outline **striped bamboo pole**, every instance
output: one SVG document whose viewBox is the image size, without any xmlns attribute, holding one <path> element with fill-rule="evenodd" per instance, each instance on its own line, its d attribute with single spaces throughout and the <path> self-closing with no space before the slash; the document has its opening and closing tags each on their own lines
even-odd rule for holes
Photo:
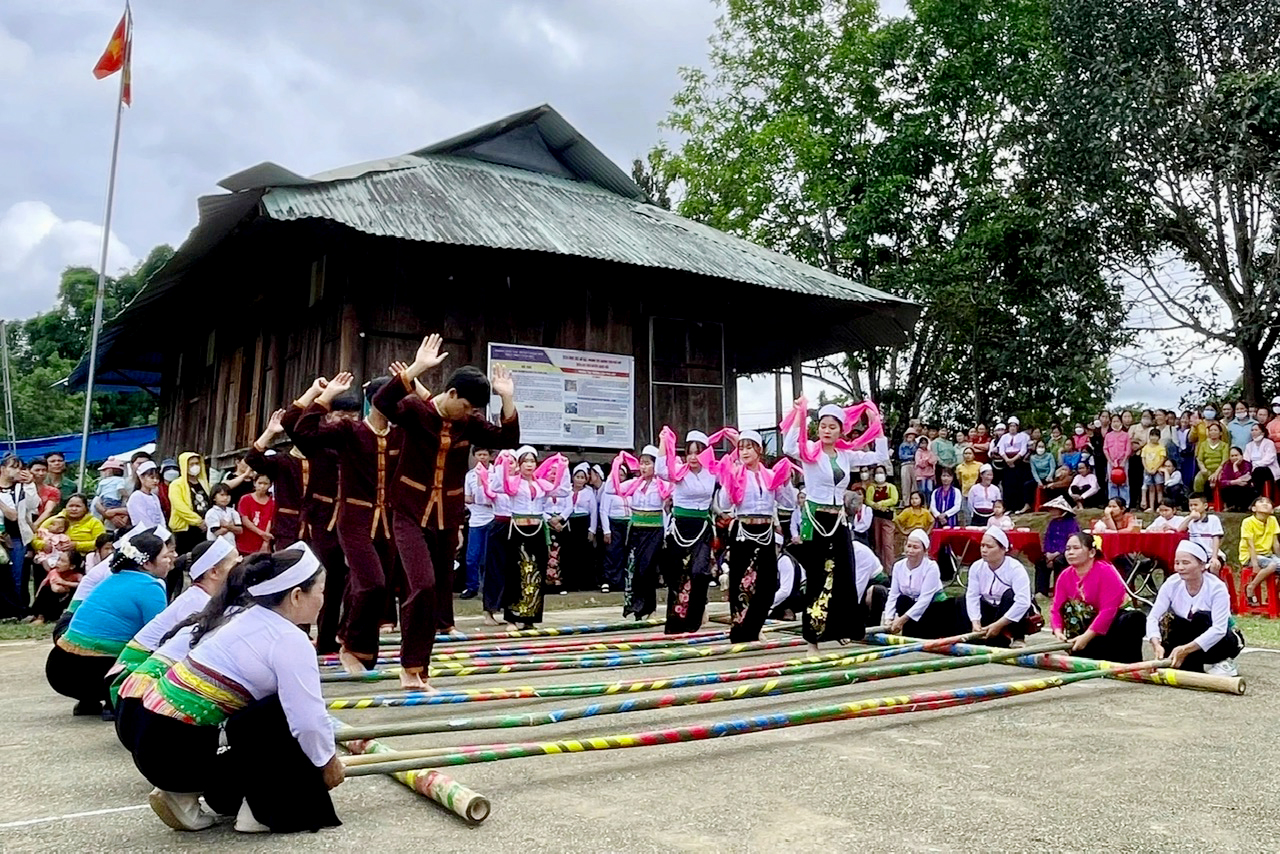
<svg viewBox="0 0 1280 854">
<path fill-rule="evenodd" d="M 488 799 L 438 770 L 390 772 L 394 779 L 421 795 L 437 803 L 472 824 L 479 824 L 487 818 L 492 810 Z M 372 758 L 377 757 L 383 759 L 399 758 L 397 752 L 383 744 L 373 740 L 343 740 L 343 724 L 331 716 L 341 746 L 355 755 L 349 759 Z"/>
<path fill-rule="evenodd" d="M 709 684 L 726 683 L 859 666 L 886 658 L 916 652 L 930 652 L 970 636 L 965 635 L 951 638 L 923 641 L 882 650 L 872 650 L 855 654 L 839 652 L 758 664 L 732 670 L 689 674 L 653 679 L 638 679 L 599 683 L 539 686 L 501 686 L 489 688 L 442 691 L 434 693 L 414 692 L 397 695 L 334 698 L 328 701 L 329 710 L 352 710 L 389 707 L 445 705 L 473 702 L 595 696 L 689 687 Z"/>
<path fill-rule="evenodd" d="M 633 697 L 618 701 L 548 711 L 483 717 L 409 721 L 345 727 L 342 737 L 371 738 L 462 731 L 544 726 L 586 718 L 659 709 L 756 698 L 840 687 L 857 683 L 984 665 L 1020 656 L 1021 651 L 996 651 L 987 654 L 954 658 L 945 658 L 786 677 L 694 692 L 655 694 Z M 1053 643 L 1036 648 L 1035 652 L 1059 651 L 1068 647 L 1067 643 Z"/>
<path fill-rule="evenodd" d="M 620 652 L 697 646 L 723 642 L 729 637 L 727 632 L 691 636 L 669 636 L 660 640 L 644 640 L 632 642 L 581 642 L 577 644 L 513 647 L 497 647 L 436 653 L 431 656 L 432 662 L 464 661 L 471 659 L 500 658 L 504 656 L 521 657 L 545 654 L 578 655 L 616 651 Z M 382 648 L 377 659 L 377 664 L 397 664 L 401 655 L 398 649 Z M 339 666 L 340 662 L 337 655 L 325 655 L 317 657 L 320 667 Z"/>
<path fill-rule="evenodd" d="M 553 637 L 586 634 L 621 632 L 664 625 L 665 619 L 652 618 L 646 620 L 536 628 L 487 633 L 468 634 L 456 632 L 452 634 L 436 634 L 436 643 L 441 644 L 496 640 L 504 640 L 517 638 Z M 389 634 L 380 636 L 379 644 L 389 646 L 398 646 L 401 642 L 401 635 Z"/>
<path fill-rule="evenodd" d="M 1011 660 L 1007 663 L 1025 667 L 1066 672 L 1100 671 L 1105 675 L 1116 679 L 1188 689 L 1240 695 L 1245 694 L 1246 684 L 1243 677 L 1217 676 L 1168 668 L 1163 668 L 1147 673 L 1132 673 L 1127 665 L 1072 656 L 1041 656 L 1025 655 Z M 964 643 L 958 643 L 937 652 L 947 655 L 966 655 L 981 654 L 993 648 Z M 867 637 L 871 643 L 910 644 L 913 639 L 879 633 Z"/>
<path fill-rule="evenodd" d="M 567 669 L 628 667 L 670 663 L 694 659 L 746 654 L 805 645 L 803 638 L 785 639 L 682 649 L 645 651 L 581 656 L 556 656 L 532 657 L 522 660 L 502 660 L 477 664 L 441 663 L 428 668 L 428 677 L 485 675 L 515 672 L 543 672 Z M 364 682 L 398 678 L 400 667 L 391 667 L 358 674 L 343 672 L 322 673 L 320 677 L 321 682 Z"/>
<path fill-rule="evenodd" d="M 481 749 L 470 746 L 458 747 L 452 753 L 414 758 L 407 750 L 405 757 L 382 763 L 354 766 L 346 772 L 351 776 L 481 763 L 515 758 L 643 747 L 697 741 L 855 718 L 971 704 L 1029 694 L 1103 676 L 1103 670 L 1048 675 L 1031 679 L 853 701 L 838 705 L 786 711 L 746 718 L 661 730 L 560 741 L 515 743 Z M 1125 667 L 1138 668 L 1157 666 L 1148 662 Z"/>
</svg>

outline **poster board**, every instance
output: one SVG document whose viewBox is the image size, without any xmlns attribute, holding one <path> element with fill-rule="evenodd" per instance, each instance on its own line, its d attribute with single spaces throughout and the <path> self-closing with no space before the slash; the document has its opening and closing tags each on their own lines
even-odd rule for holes
<svg viewBox="0 0 1280 854">
<path fill-rule="evenodd" d="M 521 424 L 522 443 L 609 449 L 624 449 L 634 446 L 635 388 L 634 356 L 501 343 L 489 343 L 487 364 L 502 363 L 512 372 L 515 388 L 515 401 Z M 495 396 L 493 406 L 496 411 L 500 403 Z"/>
</svg>

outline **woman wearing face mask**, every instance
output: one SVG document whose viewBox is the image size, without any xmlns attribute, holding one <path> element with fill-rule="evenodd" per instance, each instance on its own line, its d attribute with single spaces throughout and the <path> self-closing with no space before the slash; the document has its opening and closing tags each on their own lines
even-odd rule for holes
<svg viewBox="0 0 1280 854">
<path fill-rule="evenodd" d="M 1267 423 L 1268 436 L 1274 442 L 1280 443 L 1280 396 L 1276 396 L 1271 402 L 1271 416 Z"/>
<path fill-rule="evenodd" d="M 1228 439 L 1233 447 L 1245 447 L 1251 439 L 1251 429 L 1257 422 L 1253 419 L 1251 410 L 1244 401 L 1237 401 L 1234 407 L 1234 417 L 1227 423 Z"/>
<path fill-rule="evenodd" d="M 878 465 L 873 468 L 873 484 L 867 492 L 867 501 L 873 512 L 873 536 L 875 543 L 875 553 L 883 565 L 891 566 L 894 549 L 896 530 L 894 524 L 894 514 L 899 501 L 898 492 L 894 484 L 888 482 L 885 466 Z"/>
<path fill-rule="evenodd" d="M 298 625 L 315 623 L 324 600 L 325 568 L 303 543 L 288 550 L 246 558 L 244 609 L 229 617 L 227 611 L 203 611 L 193 629 L 189 653 L 146 689 L 133 751 L 135 766 L 155 788 L 149 800 L 159 819 L 176 830 L 197 831 L 214 825 L 214 817 L 200 808 L 200 795 L 214 813 L 236 816 L 235 829 L 242 832 L 297 832 L 341 825 L 328 792 L 344 780 L 343 766 L 336 753 L 332 725 L 323 700 L 315 651 Z M 220 752 L 220 738 L 225 738 L 227 749 Z"/>
<path fill-rule="evenodd" d="M 806 569 L 807 606 L 804 617 L 804 635 L 814 651 L 822 640 L 862 639 L 865 625 L 854 578 L 850 536 L 843 498 L 852 471 L 863 465 L 881 465 L 888 460 L 888 448 L 875 406 L 865 402 L 845 409 L 828 403 L 819 410 L 816 447 L 808 438 L 808 402 L 801 397 L 781 427 L 784 453 L 799 460 L 805 481 L 806 503 L 796 511 L 801 513 L 801 537 L 805 544 L 799 559 Z M 843 438 L 865 415 L 869 427 L 858 440 L 850 441 Z M 873 451 L 858 451 L 858 447 L 873 445 Z M 925 455 L 936 462 L 925 442 Z"/>
<path fill-rule="evenodd" d="M 198 453 L 186 452 L 179 455 L 178 465 L 183 475 L 169 484 L 168 490 L 171 508 L 168 529 L 174 534 L 176 551 L 180 554 L 187 554 L 200 542 L 204 541 L 207 527 L 203 518 L 212 505 L 210 497 L 210 488 L 203 460 Z M 177 592 L 171 579 L 168 585 L 171 598 Z M 177 582 L 180 587 L 182 577 L 178 575 Z"/>
<path fill-rule="evenodd" d="M 1034 502 L 1038 489 L 1041 500 L 1047 500 L 1044 493 L 1053 477 L 1058 464 L 1053 454 L 1049 450 L 1043 439 L 1035 444 L 1029 463 L 1032 481 L 1028 486 L 1028 494 Z"/>
</svg>

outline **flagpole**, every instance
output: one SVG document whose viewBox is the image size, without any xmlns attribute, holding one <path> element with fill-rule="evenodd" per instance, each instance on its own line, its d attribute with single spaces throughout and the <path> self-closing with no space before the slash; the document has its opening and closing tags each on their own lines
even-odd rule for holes
<svg viewBox="0 0 1280 854">
<path fill-rule="evenodd" d="M 126 63 L 120 74 L 120 88 L 116 102 L 117 106 L 104 221 L 97 288 L 89 354 L 89 362 L 82 430 L 78 486 L 84 489 L 87 461 L 88 445 L 99 336 L 102 320 L 105 289 L 106 269 L 110 236 L 122 117 L 124 102 L 124 89 L 128 75 L 127 56 Z M 126 46 L 130 37 L 131 20 L 126 29 Z"/>
<path fill-rule="evenodd" d="M 4 398 L 6 414 L 6 426 L 10 441 L 9 442 L 11 452 L 16 455 L 17 450 L 16 443 L 16 429 L 12 401 L 9 362 L 9 351 L 7 339 L 7 321 L 0 320 L 0 351 L 2 351 L 2 360 L 4 391 Z"/>
</svg>

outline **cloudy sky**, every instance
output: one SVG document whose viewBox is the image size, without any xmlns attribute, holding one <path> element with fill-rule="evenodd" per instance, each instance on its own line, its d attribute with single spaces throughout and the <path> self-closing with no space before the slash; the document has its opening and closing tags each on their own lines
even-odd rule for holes
<svg viewBox="0 0 1280 854">
<path fill-rule="evenodd" d="M 222 0 L 216 4 L 135 0 L 134 105 L 125 111 L 109 268 L 130 266 L 157 243 L 179 244 L 196 221 L 195 198 L 215 191 L 221 177 L 268 159 L 304 174 L 407 151 L 528 107 L 550 102 L 619 164 L 625 165 L 656 142 L 682 66 L 703 64 L 717 9 L 710 0 L 471 0 L 467 2 L 316 0 Z M 121 0 L 5 0 L 0 6 L 0 210 L 0 317 L 24 317 L 52 306 L 60 269 L 70 263 L 97 265 L 118 78 L 96 81 L 90 72 L 121 15 Z M 772 411 L 771 388 L 744 389 L 743 418 Z M 1122 385 L 1117 398 L 1163 402 L 1146 376 Z M 888 0 L 885 11 L 901 13 L 901 0 Z"/>
</svg>

